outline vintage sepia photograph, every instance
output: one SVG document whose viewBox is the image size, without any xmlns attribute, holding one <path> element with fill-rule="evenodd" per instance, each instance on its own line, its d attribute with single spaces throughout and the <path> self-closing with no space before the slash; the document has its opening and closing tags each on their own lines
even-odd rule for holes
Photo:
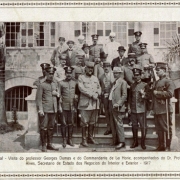
<svg viewBox="0 0 180 180">
<path fill-rule="evenodd" d="M 9 21 L 0 23 L 0 96 L 1 100 L 0 109 L 0 153 L 19 153 L 24 152 L 29 153 L 83 152 L 180 152 L 180 146 L 179 140 L 180 134 L 180 22 L 176 21 L 54 21 L 35 21 Z"/>
</svg>

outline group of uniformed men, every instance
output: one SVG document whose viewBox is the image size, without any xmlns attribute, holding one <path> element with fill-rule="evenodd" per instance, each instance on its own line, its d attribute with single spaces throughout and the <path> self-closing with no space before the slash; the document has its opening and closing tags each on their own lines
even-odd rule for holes
<svg viewBox="0 0 180 180">
<path fill-rule="evenodd" d="M 104 109 L 107 123 L 107 129 L 104 135 L 112 134 L 112 145 L 117 149 L 125 148 L 125 139 L 123 123 L 123 119 L 127 111 L 132 124 L 133 142 L 130 148 L 134 148 L 138 146 L 138 129 L 141 128 L 141 145 L 142 149 L 146 149 L 145 141 L 147 130 L 146 113 L 147 109 L 153 111 L 155 119 L 155 123 L 159 140 L 159 145 L 156 150 L 159 151 L 170 151 L 170 147 L 172 136 L 172 109 L 170 99 L 174 93 L 174 83 L 166 75 L 168 68 L 167 64 L 162 62 L 154 63 L 153 57 L 147 53 L 146 44 L 140 42 L 142 32 L 138 31 L 134 33 L 136 41 L 129 46 L 127 59 L 124 56 L 126 49 L 115 41 L 115 33 L 111 32 L 109 36 L 110 42 L 106 45 L 105 50 L 97 43 L 98 39 L 98 35 L 92 35 L 93 45 L 89 46 L 79 38 L 79 45 L 73 48 L 74 42 L 68 41 L 68 49 L 64 48 L 65 38 L 59 37 L 60 46 L 54 50 L 51 61 L 54 66 L 45 63 L 41 64 L 43 72 L 43 76 L 38 78 L 33 84 L 38 86 L 36 101 L 40 123 L 40 134 L 42 145 L 42 151 L 53 150 L 59 150 L 52 145 L 53 130 L 55 122 L 55 119 L 59 118 L 61 126 L 61 130 L 63 141 L 63 147 L 65 148 L 67 144 L 74 146 L 72 139 L 74 124 L 74 119 L 73 115 L 74 111 L 78 111 L 81 115 L 82 137 L 82 141 L 81 145 L 87 147 L 89 143 L 98 144 L 94 137 L 96 123 L 98 119 L 99 109 Z M 153 80 L 154 67 L 159 80 Z M 151 108 L 147 106 L 150 102 Z M 104 107 L 100 108 L 103 103 Z"/>
</svg>

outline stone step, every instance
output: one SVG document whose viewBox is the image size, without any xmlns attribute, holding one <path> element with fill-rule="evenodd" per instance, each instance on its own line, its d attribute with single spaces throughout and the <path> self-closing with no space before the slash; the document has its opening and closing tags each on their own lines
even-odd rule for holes
<svg viewBox="0 0 180 180">
<path fill-rule="evenodd" d="M 112 135 L 109 135 L 105 136 L 101 134 L 97 134 L 96 136 L 95 134 L 95 138 L 100 144 L 104 144 L 106 145 L 111 143 L 112 141 Z M 154 132 L 153 134 L 147 134 L 146 139 L 146 144 L 149 145 L 153 146 L 157 146 L 157 136 Z M 131 145 L 133 141 L 133 138 L 132 133 L 125 132 L 125 139 L 126 145 Z M 73 142 L 76 144 L 80 144 L 82 140 L 82 138 L 81 134 L 73 134 Z M 58 134 L 54 134 L 53 139 L 53 143 L 60 143 L 61 145 L 62 141 L 62 136 Z M 141 134 L 139 133 L 138 133 L 139 145 L 140 143 Z"/>
</svg>

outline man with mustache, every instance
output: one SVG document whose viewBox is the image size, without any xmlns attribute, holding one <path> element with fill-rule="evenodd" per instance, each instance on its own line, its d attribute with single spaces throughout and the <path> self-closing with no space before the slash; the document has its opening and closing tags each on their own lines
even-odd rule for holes
<svg viewBox="0 0 180 180">
<path fill-rule="evenodd" d="M 85 73 L 84 75 L 80 75 L 78 79 L 78 85 L 80 92 L 80 96 L 79 101 L 78 108 L 81 112 L 82 135 L 82 142 L 81 144 L 86 147 L 88 147 L 87 141 L 86 138 L 86 134 L 88 131 L 88 143 L 94 144 L 98 144 L 98 143 L 94 138 L 94 133 L 95 123 L 97 122 L 99 105 L 99 97 L 101 94 L 101 88 L 98 79 L 93 75 L 94 63 L 92 62 L 87 62 L 86 65 L 85 69 Z"/>
</svg>

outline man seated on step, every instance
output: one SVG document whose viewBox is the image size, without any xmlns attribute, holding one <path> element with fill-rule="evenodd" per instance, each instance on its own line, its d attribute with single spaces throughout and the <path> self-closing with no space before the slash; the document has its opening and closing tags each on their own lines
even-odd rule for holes
<svg viewBox="0 0 180 180">
<path fill-rule="evenodd" d="M 142 70 L 140 66 L 136 65 L 137 66 L 132 69 L 134 76 L 134 81 L 135 81 L 130 87 L 130 88 L 128 96 L 128 110 L 129 114 L 131 114 L 132 127 L 133 139 L 134 140 L 133 143 L 130 148 L 134 148 L 138 146 L 138 123 L 140 124 L 141 132 L 141 148 L 146 150 L 145 141 L 147 129 L 146 116 L 146 109 L 145 90 L 147 85 L 146 83 L 141 81 L 141 78 Z"/>
</svg>

